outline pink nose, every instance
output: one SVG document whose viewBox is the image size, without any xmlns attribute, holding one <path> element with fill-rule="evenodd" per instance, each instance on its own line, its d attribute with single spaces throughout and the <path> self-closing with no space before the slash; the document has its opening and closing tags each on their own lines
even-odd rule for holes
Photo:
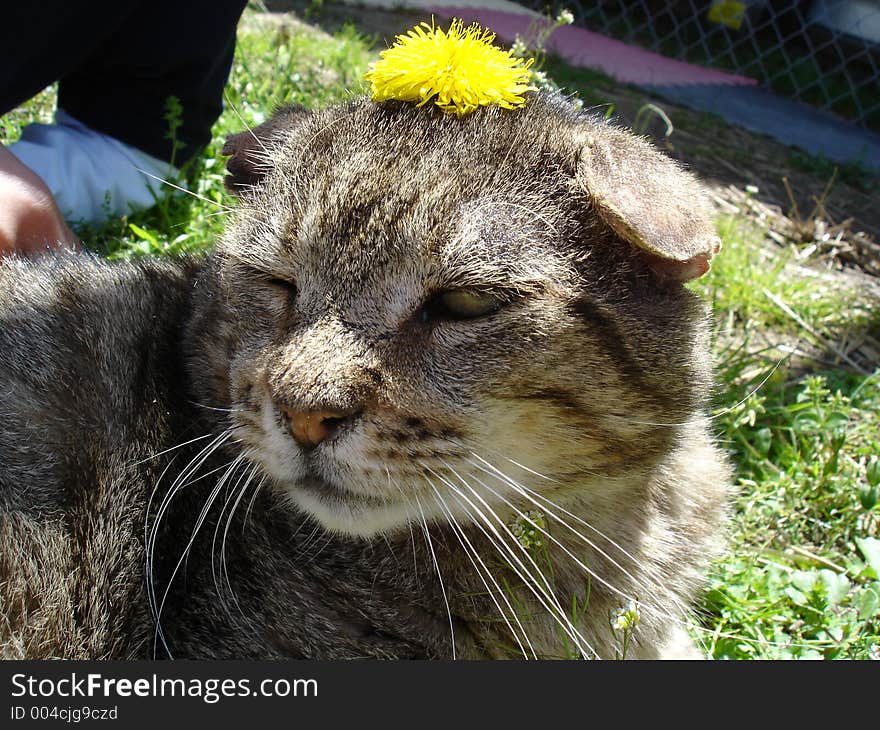
<svg viewBox="0 0 880 730">
<path fill-rule="evenodd" d="M 289 419 L 291 435 L 300 445 L 313 448 L 334 434 L 340 424 L 347 420 L 346 414 L 330 411 L 300 411 L 281 405 L 281 411 Z"/>
</svg>

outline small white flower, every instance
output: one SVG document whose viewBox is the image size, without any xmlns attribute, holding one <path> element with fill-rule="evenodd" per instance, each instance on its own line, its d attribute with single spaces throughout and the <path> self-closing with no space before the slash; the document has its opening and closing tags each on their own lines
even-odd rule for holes
<svg viewBox="0 0 880 730">
<path fill-rule="evenodd" d="M 571 11 L 567 9 L 562 9 L 559 13 L 555 21 L 557 25 L 571 25 L 574 21 L 574 17 Z"/>
<path fill-rule="evenodd" d="M 533 550 L 542 548 L 544 544 L 543 532 L 546 528 L 546 524 L 544 516 L 540 511 L 535 510 L 524 513 L 520 518 L 510 525 L 511 532 L 520 544 L 527 550 Z"/>
<path fill-rule="evenodd" d="M 619 607 L 612 612 L 612 628 L 616 631 L 631 631 L 637 626 L 640 620 L 640 611 L 638 603 L 634 601 L 629 601 L 625 607 Z"/>
<path fill-rule="evenodd" d="M 511 55 L 518 57 L 524 57 L 527 55 L 528 51 L 527 45 L 519 35 L 517 35 L 515 40 L 511 47 Z"/>
</svg>

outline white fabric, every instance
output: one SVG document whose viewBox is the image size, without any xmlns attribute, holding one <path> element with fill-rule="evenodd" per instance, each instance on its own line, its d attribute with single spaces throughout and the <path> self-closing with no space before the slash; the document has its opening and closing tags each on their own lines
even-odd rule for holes
<svg viewBox="0 0 880 730">
<path fill-rule="evenodd" d="M 150 207 L 169 190 L 167 186 L 138 169 L 174 183 L 178 171 L 172 166 L 114 138 L 95 131 L 59 109 L 56 113 L 56 124 L 32 124 L 24 127 L 20 140 L 7 147 L 17 158 L 42 178 L 54 196 L 63 215 L 70 222 L 100 223 L 112 216 L 120 216 L 136 210 Z"/>
</svg>

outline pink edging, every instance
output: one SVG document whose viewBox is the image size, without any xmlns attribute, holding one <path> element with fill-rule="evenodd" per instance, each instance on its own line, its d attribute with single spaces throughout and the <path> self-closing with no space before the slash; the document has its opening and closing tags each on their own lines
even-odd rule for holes
<svg viewBox="0 0 880 730">
<path fill-rule="evenodd" d="M 668 58 L 578 27 L 566 26 L 556 30 L 550 38 L 547 50 L 557 54 L 573 65 L 598 69 L 620 82 L 641 85 L 667 86 L 678 85 L 756 85 L 757 81 L 750 78 L 705 68 Z M 517 34 L 524 35 L 533 19 L 525 15 L 472 7 L 429 6 L 426 10 L 439 16 L 461 18 L 466 24 L 475 21 L 488 28 L 507 43 L 513 43 Z"/>
</svg>

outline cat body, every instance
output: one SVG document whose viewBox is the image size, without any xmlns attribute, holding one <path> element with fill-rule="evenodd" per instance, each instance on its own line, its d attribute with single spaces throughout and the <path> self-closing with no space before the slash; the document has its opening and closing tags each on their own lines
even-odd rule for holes
<svg viewBox="0 0 880 730">
<path fill-rule="evenodd" d="M 702 414 L 711 382 L 704 307 L 680 282 L 704 272 L 717 246 L 698 184 L 638 139 L 572 110 L 563 99 L 535 95 L 523 110 L 485 109 L 462 119 L 405 104 L 358 101 L 318 112 L 284 109 L 265 125 L 229 140 L 229 185 L 242 199 L 215 251 L 204 258 L 117 263 L 67 256 L 40 265 L 12 259 L 0 265 L 0 644 L 7 657 L 134 658 L 343 658 L 666 657 L 697 654 L 683 630 L 709 561 L 719 551 L 730 475 Z"/>
</svg>

